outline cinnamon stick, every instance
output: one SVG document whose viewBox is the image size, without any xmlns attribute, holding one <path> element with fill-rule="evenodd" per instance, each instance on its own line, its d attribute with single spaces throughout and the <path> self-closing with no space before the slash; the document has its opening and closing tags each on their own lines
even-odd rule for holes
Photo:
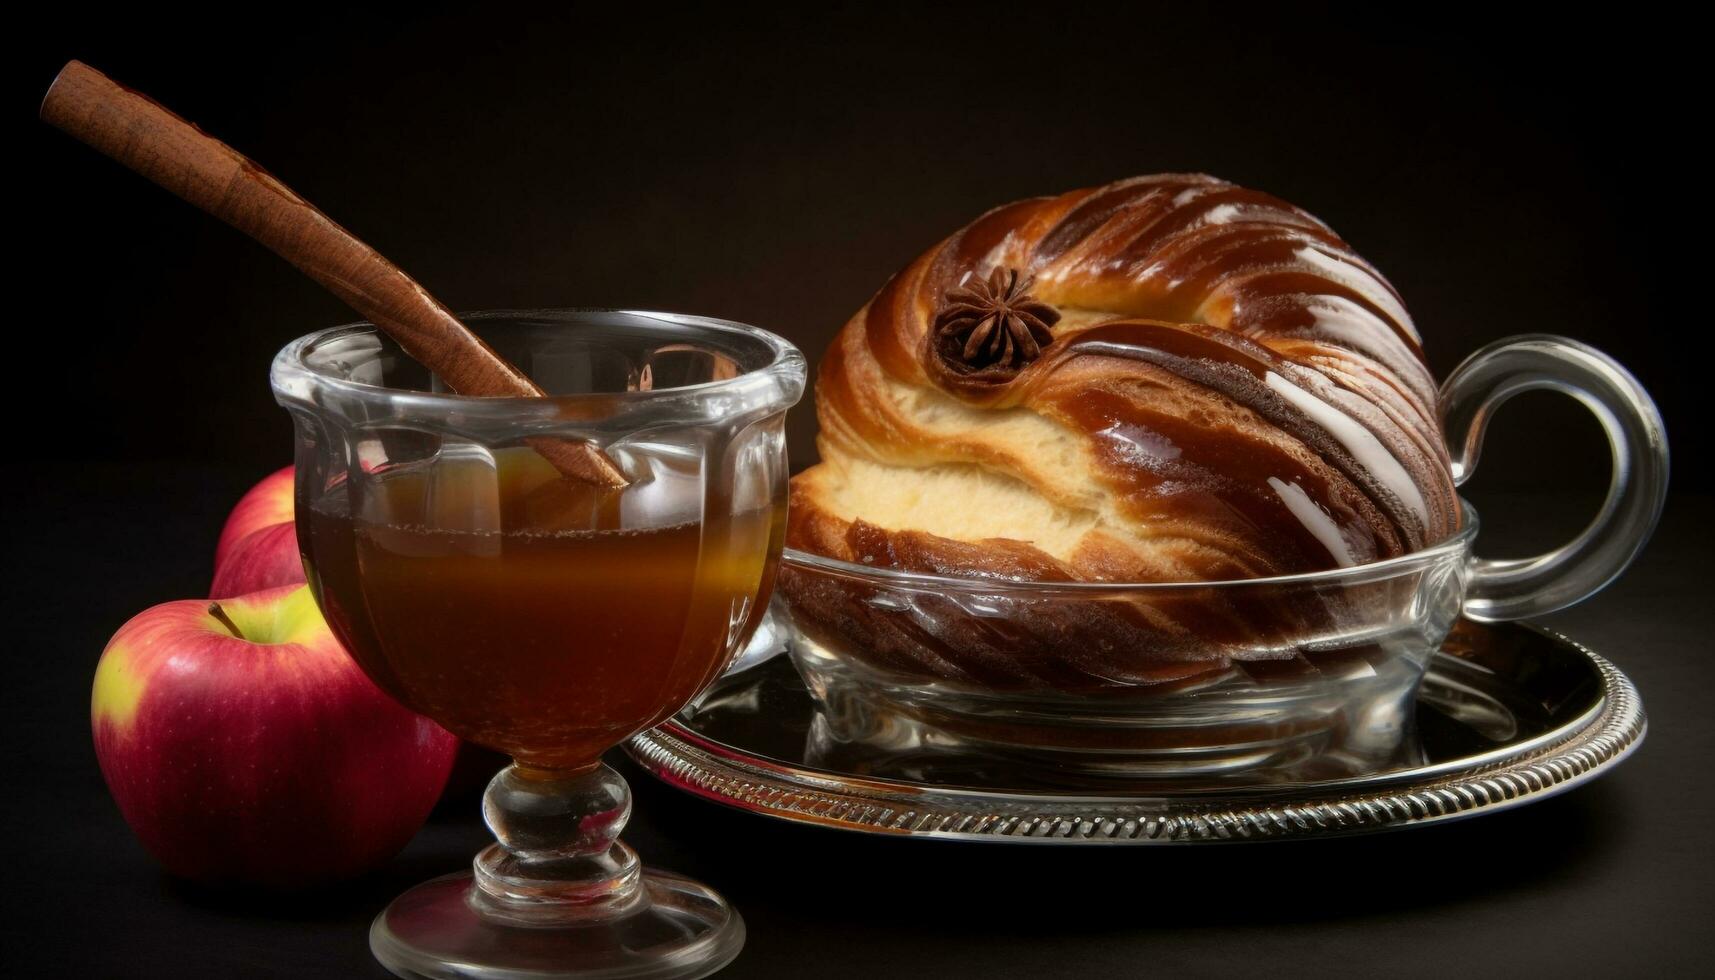
<svg viewBox="0 0 1715 980">
<path fill-rule="evenodd" d="M 263 244 L 335 294 L 385 332 L 459 394 L 483 396 L 543 397 L 543 390 L 495 352 L 407 274 L 246 157 L 141 94 L 120 85 L 75 59 L 65 66 L 49 88 L 39 112 L 42 119 Z M 590 442 L 539 436 L 527 442 L 565 475 L 606 489 L 624 487 L 628 482 L 612 460 Z"/>
</svg>

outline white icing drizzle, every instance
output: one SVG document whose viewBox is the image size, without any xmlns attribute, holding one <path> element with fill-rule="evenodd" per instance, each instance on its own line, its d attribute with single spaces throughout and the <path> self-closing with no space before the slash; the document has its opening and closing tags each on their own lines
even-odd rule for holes
<svg viewBox="0 0 1715 980">
<path fill-rule="evenodd" d="M 1267 482 L 1288 509 L 1301 523 L 1328 551 L 1340 567 L 1349 567 L 1357 563 L 1348 544 L 1331 517 L 1321 510 L 1298 485 L 1287 483 L 1276 477 L 1269 477 Z"/>
<path fill-rule="evenodd" d="M 1244 212 L 1238 205 L 1227 203 L 1209 209 L 1202 219 L 1202 225 L 1222 225 L 1230 223 L 1241 218 Z"/>
<path fill-rule="evenodd" d="M 1292 383 L 1277 373 L 1270 371 L 1264 376 L 1267 386 L 1317 423 L 1340 443 L 1352 457 L 1412 510 L 1424 527 L 1429 526 L 1427 505 L 1419 489 L 1405 468 L 1371 432 L 1344 412 Z"/>
<path fill-rule="evenodd" d="M 1421 338 L 1409 314 L 1388 289 L 1379 282 L 1376 274 L 1368 269 L 1312 246 L 1298 248 L 1296 254 L 1299 259 L 1328 278 L 1354 289 L 1389 316 L 1415 340 L 1421 343 Z"/>
</svg>

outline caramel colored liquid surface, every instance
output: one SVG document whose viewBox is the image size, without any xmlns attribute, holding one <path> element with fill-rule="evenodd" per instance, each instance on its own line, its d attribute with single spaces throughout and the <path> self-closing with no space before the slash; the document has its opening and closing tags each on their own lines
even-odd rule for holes
<svg viewBox="0 0 1715 980">
<path fill-rule="evenodd" d="M 780 533 L 779 507 L 642 529 L 579 529 L 614 523 L 614 508 L 567 506 L 542 508 L 540 492 L 526 497 L 513 480 L 466 488 L 440 474 L 431 495 L 420 478 L 372 479 L 356 507 L 326 502 L 308 512 L 306 549 L 311 559 L 312 581 L 331 627 L 369 676 L 388 693 L 466 739 L 510 754 L 524 763 L 550 769 L 580 767 L 631 734 L 665 719 L 709 683 L 758 621 L 772 583 Z M 452 530 L 427 523 L 378 523 L 348 513 L 433 517 L 436 505 L 448 517 L 492 492 L 502 530 Z"/>
</svg>

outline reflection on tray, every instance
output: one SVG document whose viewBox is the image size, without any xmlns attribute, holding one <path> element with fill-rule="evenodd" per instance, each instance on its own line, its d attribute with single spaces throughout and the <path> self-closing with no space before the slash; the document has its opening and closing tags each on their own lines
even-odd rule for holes
<svg viewBox="0 0 1715 980">
<path fill-rule="evenodd" d="M 1074 768 L 995 749 L 974 751 L 969 742 L 897 713 L 880 710 L 860 697 L 843 698 L 835 691 L 825 708 L 812 698 L 788 658 L 780 657 L 722 680 L 676 719 L 688 732 L 710 742 L 739 748 L 747 754 L 792 766 L 924 785 L 1043 791 L 1138 789 L 1137 767 L 1119 763 L 1110 777 L 1085 757 Z M 1271 766 L 1266 783 L 1273 786 L 1401 772 L 1468 758 L 1538 738 L 1591 710 L 1600 700 L 1600 685 L 1582 659 L 1528 627 L 1495 628 L 1460 622 L 1433 661 L 1416 700 L 1415 722 L 1396 757 L 1380 763 L 1310 749 L 1295 763 Z M 1148 778 L 1145 785 L 1163 792 L 1257 784 L 1256 774 L 1240 772 L 1230 780 L 1201 773 L 1193 783 L 1166 773 Z"/>
</svg>

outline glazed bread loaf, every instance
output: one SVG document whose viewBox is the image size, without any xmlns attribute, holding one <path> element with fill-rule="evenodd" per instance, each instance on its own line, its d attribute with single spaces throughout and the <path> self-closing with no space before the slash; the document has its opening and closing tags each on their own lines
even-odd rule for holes
<svg viewBox="0 0 1715 980">
<path fill-rule="evenodd" d="M 1162 174 L 996 208 L 931 249 L 890 280 L 844 327 L 820 366 L 816 392 L 821 462 L 793 479 L 788 545 L 827 556 L 905 570 L 1054 581 L 1206 581 L 1318 571 L 1389 558 L 1436 543 L 1458 528 L 1461 517 L 1436 408 L 1436 391 L 1411 320 L 1389 282 L 1320 221 L 1284 201 L 1207 176 Z"/>
</svg>

